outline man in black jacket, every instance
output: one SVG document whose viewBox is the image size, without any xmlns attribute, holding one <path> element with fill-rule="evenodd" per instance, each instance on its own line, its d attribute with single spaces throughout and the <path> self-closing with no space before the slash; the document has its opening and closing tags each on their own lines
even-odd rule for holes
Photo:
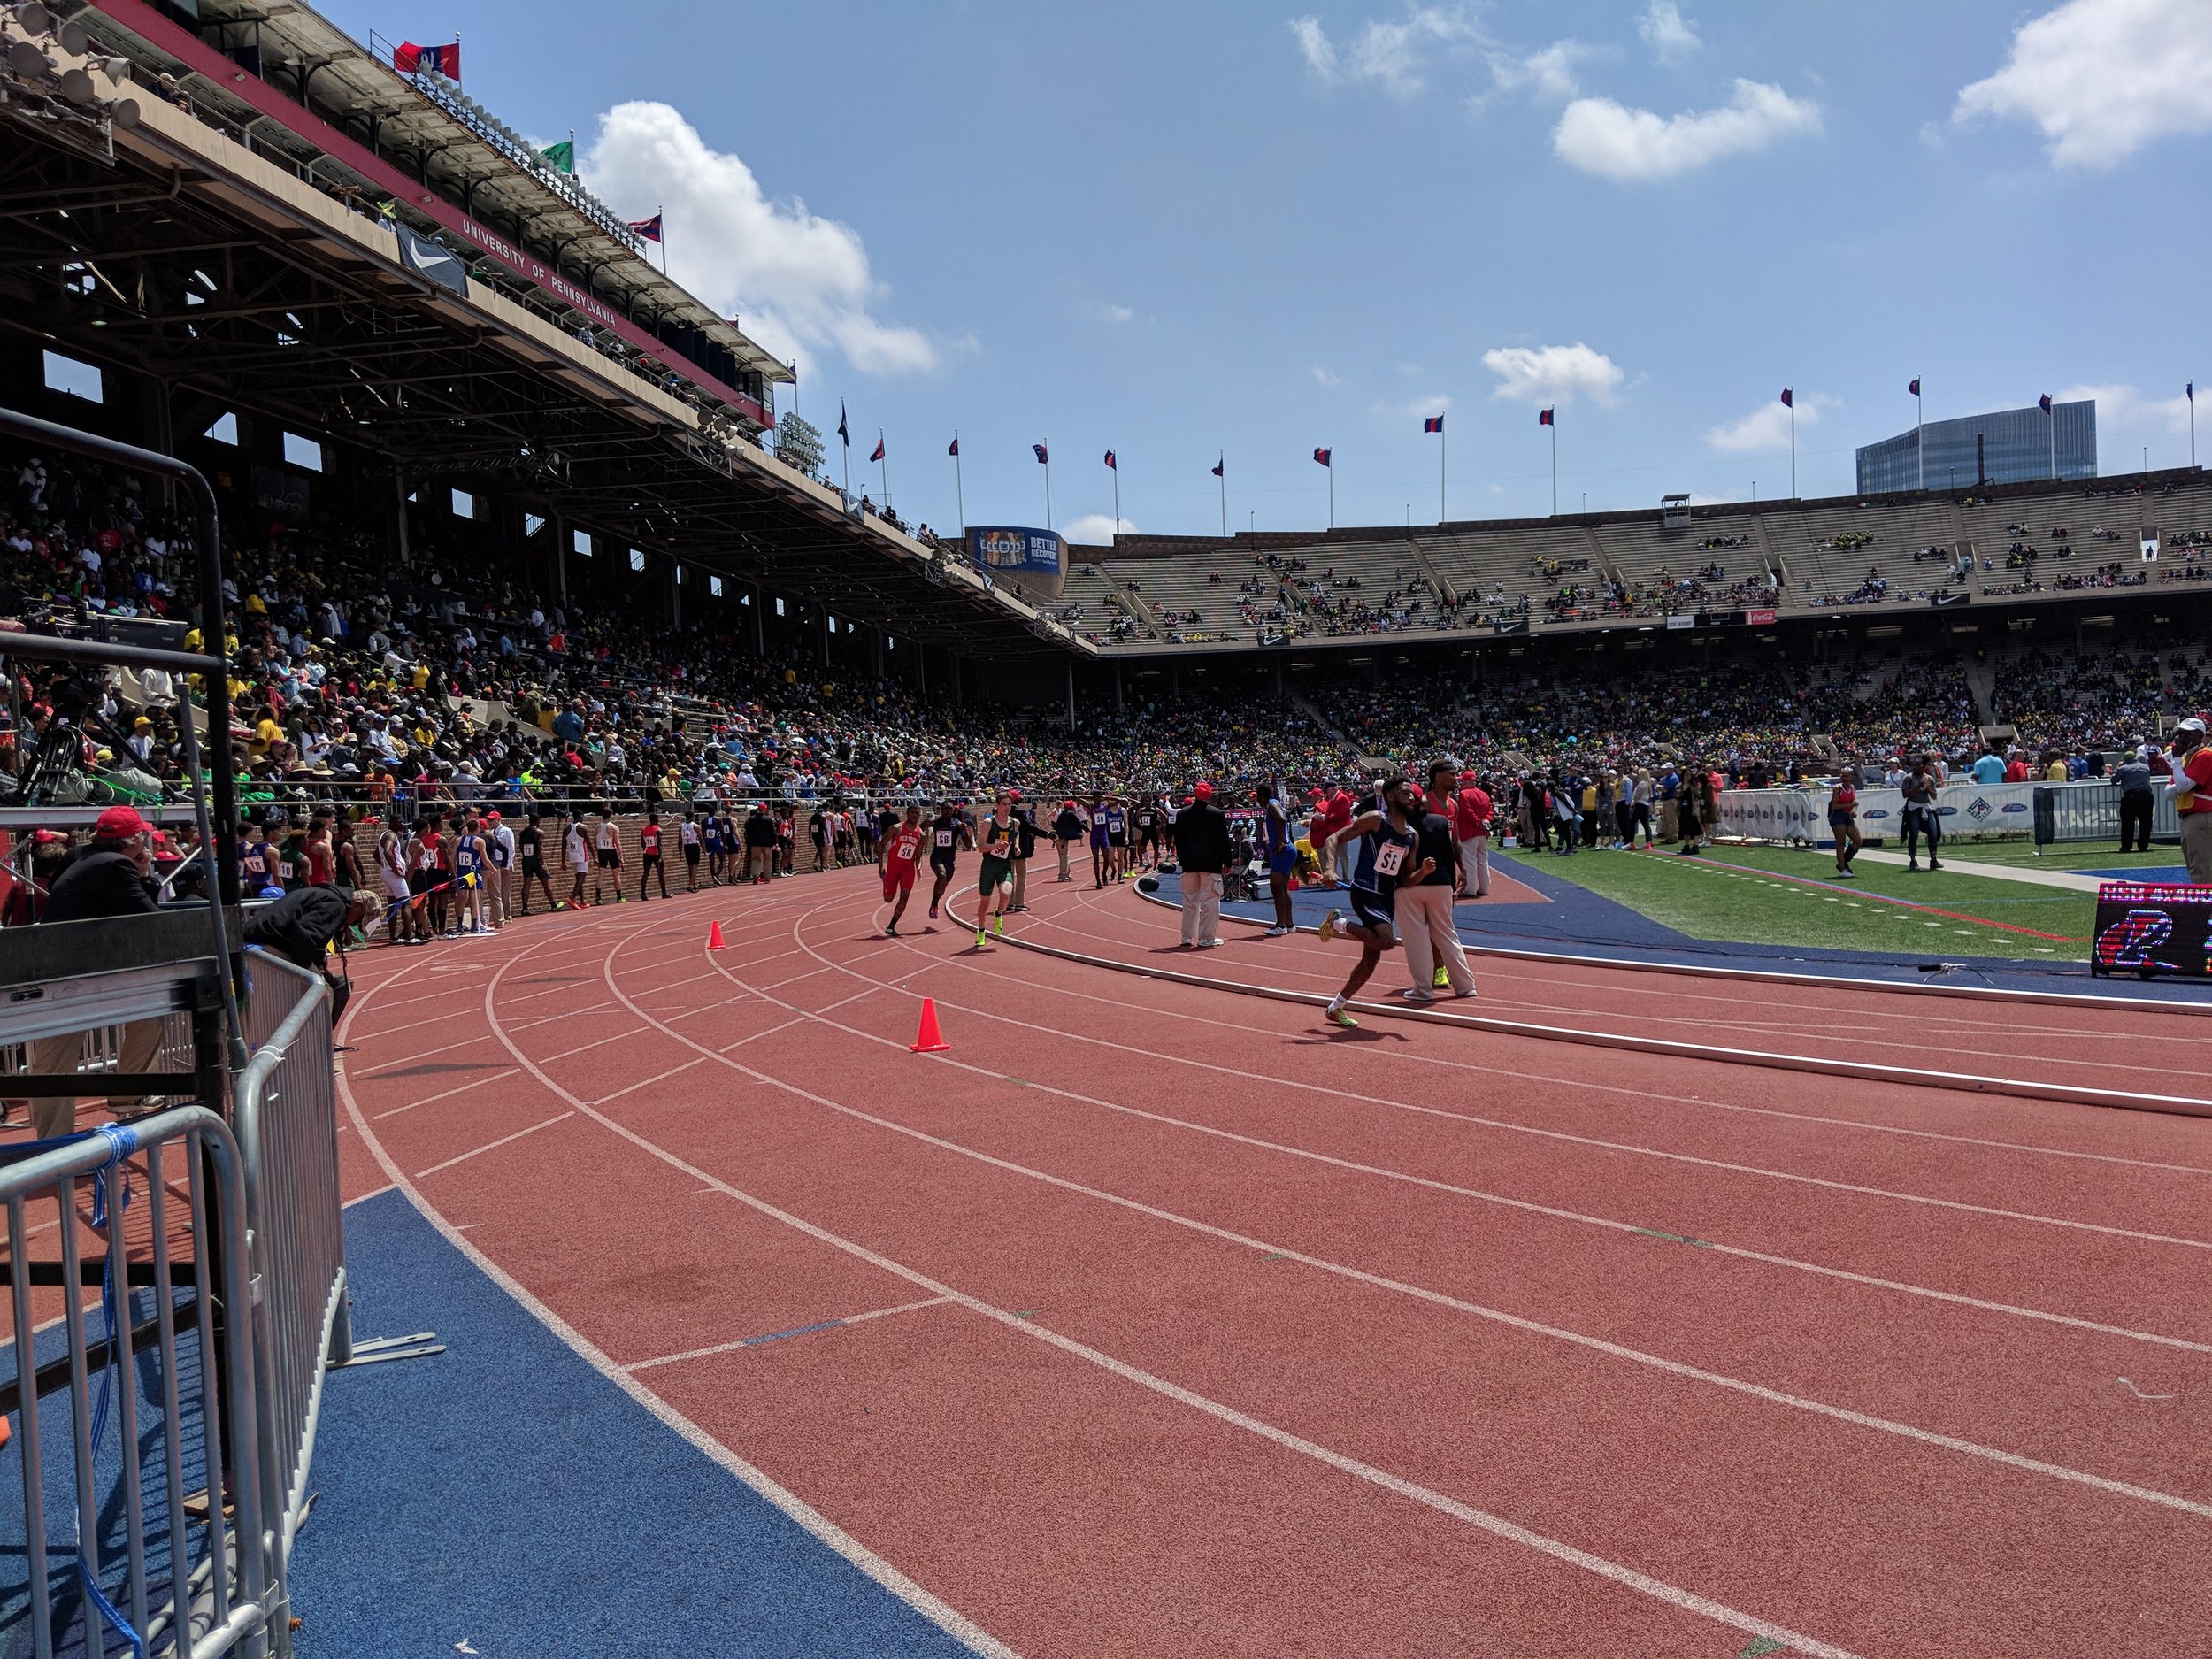
<svg viewBox="0 0 2212 1659">
<path fill-rule="evenodd" d="M 322 973 L 332 995 L 331 1023 L 334 1028 L 342 1015 L 351 991 L 349 976 L 333 972 L 330 948 L 348 927 L 373 920 L 369 894 L 333 885 L 303 888 L 251 913 L 244 926 L 244 942 L 283 957 L 303 970 Z"/>
<path fill-rule="evenodd" d="M 1201 780 L 1194 789 L 1192 801 L 1178 815 L 1172 826 L 1182 893 L 1181 947 L 1209 949 L 1219 946 L 1218 930 L 1224 874 L 1232 852 L 1227 821 L 1221 809 L 1214 803 L 1212 785 Z"/>
<path fill-rule="evenodd" d="M 116 806 L 104 810 L 96 824 L 92 840 L 68 860 L 54 879 L 40 925 L 154 913 L 157 907 L 150 873 L 152 864 L 150 831 L 141 815 L 130 806 Z M 146 1018 L 123 1024 L 119 1066 L 124 1071 L 142 1072 L 157 1070 L 165 1021 Z M 73 1033 L 36 1040 L 31 1046 L 30 1071 L 35 1074 L 69 1073 L 81 1067 L 83 1035 Z M 35 1138 L 48 1139 L 70 1133 L 75 1127 L 78 1101 L 68 1097 L 49 1097 L 31 1102 L 30 1119 Z M 119 1100 L 96 1102 L 119 1112 L 143 1103 Z"/>
<path fill-rule="evenodd" d="M 1053 836 L 1057 845 L 1059 867 L 1058 880 L 1064 883 L 1071 880 L 1071 853 L 1072 846 L 1083 839 L 1087 827 L 1084 816 L 1077 810 L 1073 800 L 1065 801 L 1053 825 Z"/>
</svg>

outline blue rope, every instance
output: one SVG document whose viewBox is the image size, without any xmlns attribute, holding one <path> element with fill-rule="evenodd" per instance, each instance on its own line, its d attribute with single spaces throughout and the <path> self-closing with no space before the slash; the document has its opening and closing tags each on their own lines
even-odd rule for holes
<svg viewBox="0 0 2212 1659">
<path fill-rule="evenodd" d="M 109 1159 L 93 1171 L 92 1226 L 103 1234 L 104 1248 L 101 1285 L 101 1312 L 108 1343 L 107 1361 L 103 1369 L 92 1421 L 91 1444 L 96 1463 L 104 1439 L 113 1391 L 123 1378 L 116 1303 L 116 1266 L 112 1225 L 127 1211 L 133 1196 L 124 1160 L 139 1148 L 138 1132 L 126 1125 L 111 1123 L 91 1132 L 109 1142 Z M 104 1620 L 128 1642 L 136 1659 L 146 1659 L 147 1641 L 105 1593 L 86 1559 L 80 1521 L 73 1563 L 83 1591 Z M 120 1171 L 120 1185 L 112 1212 L 110 1209 L 110 1182 L 114 1172 Z M 137 1455 L 135 1447 L 120 1448 L 126 1458 Z M 104 1637 L 96 1646 L 96 1652 L 105 1652 Z"/>
</svg>

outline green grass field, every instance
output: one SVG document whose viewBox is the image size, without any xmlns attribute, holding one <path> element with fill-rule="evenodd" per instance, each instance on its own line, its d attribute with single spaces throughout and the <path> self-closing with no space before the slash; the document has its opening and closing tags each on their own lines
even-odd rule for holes
<svg viewBox="0 0 2212 1659">
<path fill-rule="evenodd" d="M 2061 871 L 2124 871 L 2133 867 L 2178 867 L 2184 860 L 2177 842 L 2154 842 L 2151 852 L 2123 855 L 2116 851 L 2116 840 L 2055 844 L 2043 849 L 2039 858 L 2032 841 L 2023 839 L 1992 842 L 1946 841 L 1943 851 L 1947 860 L 1954 856 L 1963 861 Z M 1882 850 L 1901 853 L 1902 842 L 1893 839 Z"/>
<path fill-rule="evenodd" d="M 1692 859 L 1672 853 L 1581 852 L 1571 858 L 1535 856 L 1534 867 L 1617 901 L 1663 925 L 1699 939 L 1916 955 L 2003 956 L 2039 961 L 2085 960 L 2093 924 L 2094 896 L 1988 878 L 1906 870 L 1861 862 L 1847 892 L 1776 879 L 1784 875 L 1826 882 L 1834 877 L 1832 856 L 1775 847 L 1726 846 Z M 1888 895 L 1954 913 L 1942 917 L 1885 902 L 1874 895 Z M 1984 925 L 1993 921 L 2059 937 L 2038 937 Z M 2047 858 L 2047 868 L 2069 868 Z"/>
</svg>

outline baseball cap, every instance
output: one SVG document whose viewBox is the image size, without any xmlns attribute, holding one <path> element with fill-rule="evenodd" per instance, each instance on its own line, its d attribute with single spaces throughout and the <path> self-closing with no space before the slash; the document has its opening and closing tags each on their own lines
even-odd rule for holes
<svg viewBox="0 0 2212 1659">
<path fill-rule="evenodd" d="M 110 807 L 100 815 L 93 828 L 96 838 L 123 840 L 146 833 L 148 826 L 144 819 L 135 809 L 127 805 Z"/>
<path fill-rule="evenodd" d="M 1209 782 L 1202 780 L 1194 785 L 1194 795 L 1198 800 L 1210 800 L 1214 793 L 1212 785 Z"/>
<path fill-rule="evenodd" d="M 2185 731 L 2201 733 L 2207 731 L 2207 721 L 2201 717 L 2192 716 L 2178 721 L 2175 729 L 2178 731 Z"/>
</svg>

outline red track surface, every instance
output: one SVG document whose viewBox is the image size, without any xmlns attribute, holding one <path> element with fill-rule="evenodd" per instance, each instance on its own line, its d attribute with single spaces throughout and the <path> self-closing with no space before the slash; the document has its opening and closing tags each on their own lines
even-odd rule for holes
<svg viewBox="0 0 2212 1659">
<path fill-rule="evenodd" d="M 2212 1609 L 2212 1123 L 1598 1050 L 1382 1019 L 1339 1033 L 1300 1006 L 1135 979 L 935 931 L 885 941 L 869 872 L 526 923 L 499 938 L 358 957 L 347 1070 L 350 1191 L 393 1178 L 617 1366 L 1019 1654 L 1038 1655 L 1469 1655 L 1729 1659 L 1769 1639 L 1800 1653 L 1985 1658 L 2199 1651 Z M 1482 965 L 1485 1012 L 1909 1064 L 2165 1088 L 2212 1056 L 2212 1020 L 1784 987 L 1735 987 L 1630 971 Z M 1045 881 L 1018 932 L 1134 961 L 1171 944 L 1172 918 L 1134 897 Z M 1334 988 L 1346 950 L 1242 935 L 1173 966 L 1303 988 Z M 909 1055 L 921 995 L 935 997 L 952 1053 Z M 742 1339 L 882 1310 L 883 1317 L 754 1348 Z"/>
</svg>

